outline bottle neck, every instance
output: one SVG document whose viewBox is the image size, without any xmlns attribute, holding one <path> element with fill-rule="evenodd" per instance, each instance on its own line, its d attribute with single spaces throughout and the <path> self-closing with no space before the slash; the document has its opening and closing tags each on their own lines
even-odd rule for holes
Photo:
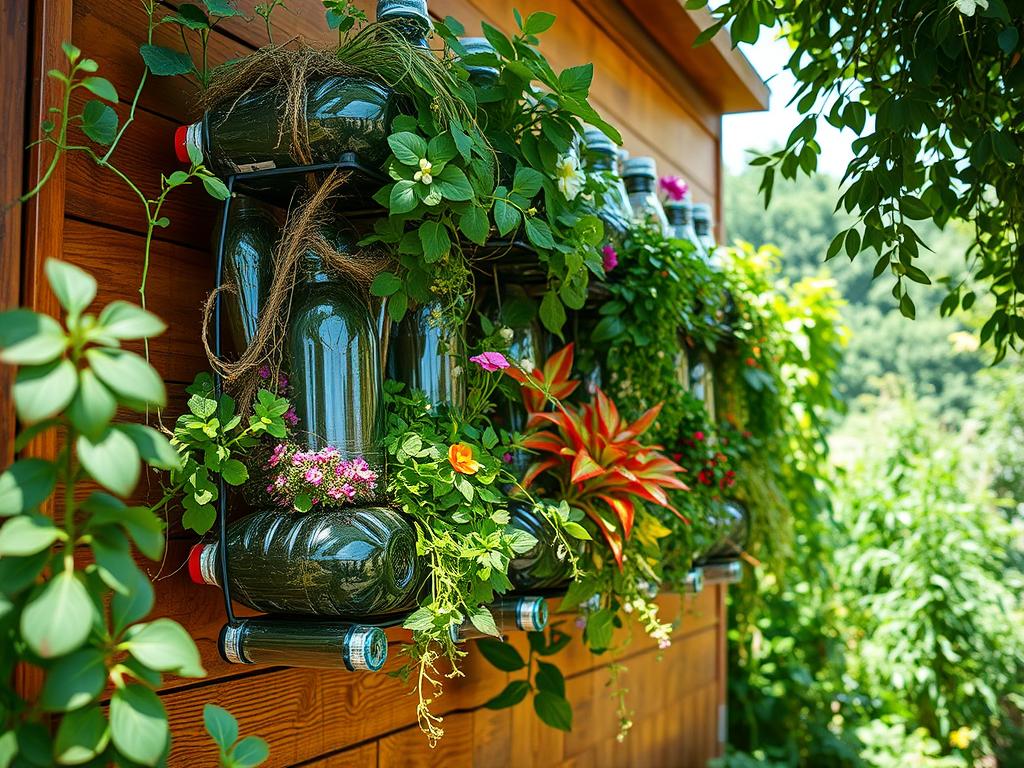
<svg viewBox="0 0 1024 768">
<path fill-rule="evenodd" d="M 597 152 L 591 151 L 587 156 L 587 162 L 591 170 L 602 172 L 617 172 L 617 158 L 615 153 Z"/>
<path fill-rule="evenodd" d="M 667 219 L 671 225 L 679 227 L 689 227 L 693 221 L 691 215 L 692 209 L 687 206 L 666 206 L 665 209 Z"/>
<path fill-rule="evenodd" d="M 655 179 L 645 176 L 626 176 L 624 180 L 627 191 L 631 194 L 642 194 L 655 192 Z"/>
</svg>

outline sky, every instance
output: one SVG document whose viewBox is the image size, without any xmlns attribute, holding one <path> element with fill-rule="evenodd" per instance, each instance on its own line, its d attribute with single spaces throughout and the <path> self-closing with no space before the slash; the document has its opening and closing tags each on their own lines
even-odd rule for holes
<svg viewBox="0 0 1024 768">
<path fill-rule="evenodd" d="M 801 119 L 795 105 L 786 107 L 796 90 L 796 80 L 784 67 L 791 52 L 786 42 L 773 38 L 767 30 L 762 30 L 761 39 L 754 45 L 741 44 L 741 50 L 771 90 L 770 107 L 768 111 L 723 116 L 723 159 L 728 172 L 741 173 L 750 157 L 748 149 L 768 150 L 784 144 L 790 132 Z M 818 125 L 817 139 L 822 148 L 818 169 L 838 178 L 842 176 L 852 155 L 850 145 L 855 136 L 851 131 L 840 132 L 821 118 Z"/>
</svg>

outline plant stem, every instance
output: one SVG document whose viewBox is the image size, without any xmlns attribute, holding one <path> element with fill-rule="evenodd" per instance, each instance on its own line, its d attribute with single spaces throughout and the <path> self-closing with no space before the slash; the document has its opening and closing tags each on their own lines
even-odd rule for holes
<svg viewBox="0 0 1024 768">
<path fill-rule="evenodd" d="M 60 132 L 55 151 L 48 168 L 32 190 L 21 196 L 20 203 L 26 202 L 35 196 L 43 188 L 50 178 L 63 154 L 63 147 L 67 139 L 67 132 L 70 120 L 69 116 L 71 92 L 73 88 L 71 82 L 76 68 L 73 68 L 65 85 L 61 117 L 61 123 Z"/>
</svg>

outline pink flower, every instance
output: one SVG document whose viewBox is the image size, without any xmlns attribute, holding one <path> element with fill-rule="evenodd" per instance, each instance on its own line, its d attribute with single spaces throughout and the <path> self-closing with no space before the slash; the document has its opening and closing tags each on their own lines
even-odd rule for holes
<svg viewBox="0 0 1024 768">
<path fill-rule="evenodd" d="M 277 488 L 281 488 L 287 484 L 287 477 L 283 474 L 277 476 L 273 485 Z"/>
<path fill-rule="evenodd" d="M 688 184 L 677 176 L 665 176 L 660 179 L 659 184 L 661 189 L 665 192 L 669 199 L 676 201 L 680 201 L 684 199 L 688 191 Z"/>
<path fill-rule="evenodd" d="M 258 370 L 258 374 L 261 379 L 267 380 L 270 378 L 271 374 L 269 366 L 263 364 Z"/>
<path fill-rule="evenodd" d="M 296 412 L 294 406 L 291 406 L 283 415 L 283 420 L 290 426 L 296 426 L 299 420 Z"/>
<path fill-rule="evenodd" d="M 286 375 L 281 373 L 278 378 L 278 386 L 279 394 L 287 390 L 289 385 L 289 381 Z"/>
<path fill-rule="evenodd" d="M 513 460 L 513 454 L 510 452 L 505 452 L 502 457 L 502 461 L 507 464 L 511 464 Z"/>
<path fill-rule="evenodd" d="M 305 480 L 315 486 L 319 486 L 323 480 L 323 474 L 321 470 L 315 467 L 308 468 L 303 476 Z"/>
<path fill-rule="evenodd" d="M 493 372 L 510 367 L 508 360 L 501 353 L 495 352 L 484 352 L 470 358 L 470 361 L 476 363 L 479 367 L 488 372 Z"/>
<path fill-rule="evenodd" d="M 616 249 L 611 244 L 607 244 L 602 248 L 603 260 L 603 265 L 605 272 L 609 272 L 618 266 L 618 255 Z"/>
</svg>

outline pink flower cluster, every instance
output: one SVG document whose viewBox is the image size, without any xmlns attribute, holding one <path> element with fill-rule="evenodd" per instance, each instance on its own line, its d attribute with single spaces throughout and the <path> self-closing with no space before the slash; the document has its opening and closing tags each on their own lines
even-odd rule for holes
<svg viewBox="0 0 1024 768">
<path fill-rule="evenodd" d="M 689 189 L 688 184 L 681 178 L 677 176 L 664 176 L 659 181 L 659 186 L 669 199 L 673 201 L 680 201 L 684 199 Z"/>
<path fill-rule="evenodd" d="M 269 366 L 265 364 L 258 369 L 258 376 L 281 397 L 286 397 L 289 389 L 289 380 L 285 374 L 279 372 L 277 377 L 276 388 L 271 384 L 272 372 Z M 286 424 L 292 427 L 296 426 L 299 420 L 296 412 L 294 406 L 290 406 L 288 410 L 284 413 L 282 417 Z"/>
<path fill-rule="evenodd" d="M 282 442 L 276 445 L 266 463 L 270 481 L 265 490 L 283 507 L 292 507 L 299 496 L 308 495 L 314 505 L 322 502 L 326 505 L 341 505 L 369 499 L 377 486 L 378 474 L 363 457 L 344 459 L 336 447 L 330 446 L 315 452 L 303 451 L 293 444 Z"/>
</svg>

